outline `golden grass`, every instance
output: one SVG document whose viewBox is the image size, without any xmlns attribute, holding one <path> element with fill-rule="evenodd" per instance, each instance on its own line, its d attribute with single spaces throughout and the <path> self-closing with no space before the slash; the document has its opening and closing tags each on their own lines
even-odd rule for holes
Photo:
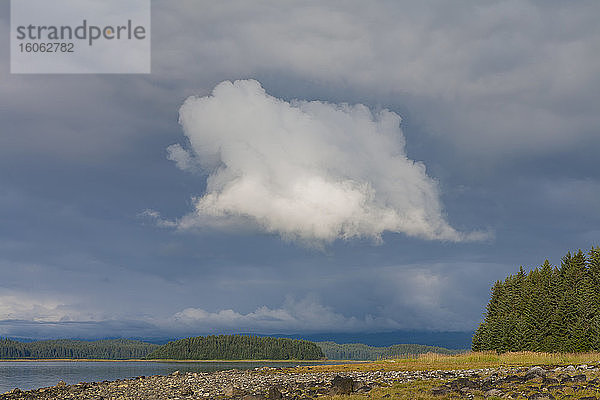
<svg viewBox="0 0 600 400">
<path fill-rule="evenodd" d="M 337 372 L 350 371 L 369 371 L 378 370 L 389 371 L 402 370 L 406 371 L 423 370 L 440 370 L 469 369 L 528 366 L 535 365 L 554 365 L 587 364 L 600 362 L 600 352 L 580 353 L 552 353 L 530 352 L 518 352 L 498 354 L 494 352 L 470 352 L 456 355 L 445 355 L 430 353 L 406 358 L 383 360 L 375 362 L 360 364 L 323 365 L 319 366 L 305 366 L 293 369 L 294 372 L 300 372 L 333 371 Z"/>
</svg>

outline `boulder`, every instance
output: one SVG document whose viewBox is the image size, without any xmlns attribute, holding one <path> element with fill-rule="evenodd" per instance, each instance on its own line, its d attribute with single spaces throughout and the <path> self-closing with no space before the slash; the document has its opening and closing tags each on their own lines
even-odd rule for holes
<svg viewBox="0 0 600 400">
<path fill-rule="evenodd" d="M 442 386 L 443 387 L 438 387 L 431 389 L 431 394 L 435 396 L 444 396 L 449 394 L 453 391 L 450 388 Z"/>
<path fill-rule="evenodd" d="M 270 400 L 280 400 L 284 397 L 278 388 L 274 386 L 269 388 L 267 394 L 266 398 Z"/>
<path fill-rule="evenodd" d="M 491 389 L 487 391 L 484 393 L 485 397 L 490 397 L 492 396 L 501 397 L 503 396 L 503 392 L 501 390 L 497 389 Z"/>
<path fill-rule="evenodd" d="M 450 382 L 450 386 L 455 390 L 459 390 L 463 388 L 468 388 L 475 389 L 479 387 L 479 385 L 477 382 L 469 380 L 470 379 L 462 377 L 454 380 Z"/>
<path fill-rule="evenodd" d="M 524 377 L 525 382 L 526 381 L 539 378 L 545 379 L 547 372 L 542 368 L 538 366 L 534 366 L 529 369 L 526 373 Z"/>
<path fill-rule="evenodd" d="M 263 396 L 261 395 L 254 395 L 250 394 L 242 397 L 242 400 L 263 400 L 267 399 Z"/>
<path fill-rule="evenodd" d="M 510 375 L 503 379 L 504 382 L 508 383 L 519 382 L 523 382 L 524 378 L 521 377 L 516 375 Z"/>
<path fill-rule="evenodd" d="M 333 378 L 331 384 L 332 388 L 331 389 L 332 394 L 342 395 L 351 394 L 353 390 L 353 382 L 352 378 L 348 377 L 344 377 L 337 375 Z"/>
<path fill-rule="evenodd" d="M 247 392 L 232 385 L 229 385 L 224 388 L 224 395 L 227 397 L 236 397 L 241 396 L 247 394 Z"/>
</svg>

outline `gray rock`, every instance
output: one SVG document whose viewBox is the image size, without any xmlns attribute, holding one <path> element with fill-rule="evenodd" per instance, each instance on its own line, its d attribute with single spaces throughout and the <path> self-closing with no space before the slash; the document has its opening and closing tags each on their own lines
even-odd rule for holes
<svg viewBox="0 0 600 400">
<path fill-rule="evenodd" d="M 180 395 L 183 396 L 190 396 L 194 394 L 194 391 L 189 387 L 183 387 L 179 392 Z"/>
<path fill-rule="evenodd" d="M 528 400 L 555 400 L 554 396 L 552 394 L 548 393 L 534 393 L 528 397 Z"/>
<path fill-rule="evenodd" d="M 546 372 L 542 367 L 538 366 L 533 366 L 535 367 L 531 367 L 526 373 L 526 375 L 529 374 L 534 374 L 539 376 L 542 377 L 546 376 Z"/>
<path fill-rule="evenodd" d="M 501 390 L 497 389 L 491 389 L 487 391 L 484 393 L 485 397 L 489 397 L 494 396 L 499 397 L 503 396 L 503 392 Z"/>
</svg>

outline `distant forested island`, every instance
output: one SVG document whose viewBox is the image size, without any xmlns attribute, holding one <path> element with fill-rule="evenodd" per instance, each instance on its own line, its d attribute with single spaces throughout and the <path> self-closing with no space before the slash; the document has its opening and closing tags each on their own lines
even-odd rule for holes
<svg viewBox="0 0 600 400">
<path fill-rule="evenodd" d="M 473 337 L 472 349 L 476 351 L 493 350 L 500 352 L 514 351 L 581 352 L 600 349 L 600 247 L 593 247 L 587 254 L 580 250 L 574 254 L 568 253 L 562 258 L 560 267 L 553 266 L 546 260 L 542 265 L 527 273 L 521 268 L 518 273 L 494 284 L 484 319 Z"/>
<path fill-rule="evenodd" d="M 325 358 L 335 360 L 375 360 L 385 358 L 398 358 L 433 352 L 441 354 L 456 354 L 463 351 L 416 344 L 401 344 L 385 347 L 376 347 L 358 343 L 348 344 L 339 344 L 332 342 L 315 342 L 285 338 L 263 337 L 243 335 L 220 335 L 218 336 L 194 337 L 173 341 L 163 345 L 159 345 L 136 340 L 123 339 L 90 341 L 62 339 L 25 342 L 0 338 L 0 359 L 109 359 L 116 360 L 139 359 L 208 360 L 248 360 L 252 359 L 271 360 L 319 360 Z"/>
<path fill-rule="evenodd" d="M 321 348 L 326 358 L 336 360 L 375 360 L 389 358 L 401 358 L 415 355 L 428 353 L 449 354 L 457 354 L 462 353 L 466 350 L 452 350 L 440 347 L 415 344 L 400 344 L 384 347 L 376 347 L 358 343 L 348 344 L 339 344 L 332 342 L 317 342 L 316 344 Z"/>
<path fill-rule="evenodd" d="M 133 340 L 120 339 L 110 340 L 88 341 L 63 339 L 59 340 L 48 340 L 29 342 L 21 342 L 13 340 L 0 338 L 0 359 L 111 359 L 115 360 L 134 359 L 142 359 L 159 347 L 159 345 Z"/>
<path fill-rule="evenodd" d="M 315 343 L 303 340 L 280 338 L 239 335 L 217 335 L 219 336 L 193 337 L 170 342 L 158 348 L 148 355 L 148 359 L 200 360 L 232 360 L 253 359 L 276 360 L 316 360 L 324 358 L 324 354 Z"/>
</svg>

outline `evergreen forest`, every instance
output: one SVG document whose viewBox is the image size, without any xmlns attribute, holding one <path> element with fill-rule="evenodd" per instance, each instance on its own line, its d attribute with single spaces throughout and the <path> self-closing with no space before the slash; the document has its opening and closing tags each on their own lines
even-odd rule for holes
<svg viewBox="0 0 600 400">
<path fill-rule="evenodd" d="M 150 359 L 171 359 L 200 360 L 244 360 L 248 359 L 265 360 L 269 359 L 276 360 L 316 360 L 324 358 L 323 352 L 315 343 L 303 340 L 297 340 L 284 338 L 262 337 L 239 335 L 217 335 L 219 336 L 192 337 L 170 342 L 158 348 L 146 357 Z"/>
<path fill-rule="evenodd" d="M 142 359 L 159 346 L 154 344 L 133 340 L 118 339 L 112 340 L 86 341 L 65 339 L 57 340 L 49 340 L 29 342 L 22 342 L 9 339 L 4 339 L 0 338 L 0 359 L 112 359 L 116 360 L 127 359 Z"/>
<path fill-rule="evenodd" d="M 494 350 L 498 352 L 520 351 L 571 352 L 600 351 L 600 247 L 594 247 L 587 254 L 580 250 L 574 254 L 568 253 L 562 258 L 560 267 L 552 266 L 547 260 L 540 266 L 526 273 L 522 266 L 518 273 L 509 276 L 503 281 L 497 281 L 493 286 L 483 321 L 479 326 L 473 338 L 472 347 L 474 351 Z"/>
</svg>

